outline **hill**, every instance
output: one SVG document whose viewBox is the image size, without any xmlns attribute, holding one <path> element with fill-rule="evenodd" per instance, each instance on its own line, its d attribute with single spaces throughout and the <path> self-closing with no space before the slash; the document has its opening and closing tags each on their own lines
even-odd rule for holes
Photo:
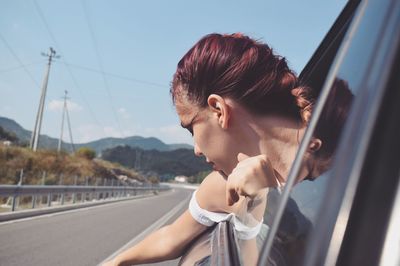
<svg viewBox="0 0 400 266">
<path fill-rule="evenodd" d="M 193 150 L 193 146 L 186 144 L 166 144 L 157 138 L 151 137 L 131 136 L 133 137 L 119 138 L 105 138 L 86 143 L 75 144 L 76 149 L 83 147 L 89 147 L 95 150 L 97 154 L 101 154 L 103 150 L 125 145 L 131 147 L 138 147 L 144 150 L 149 150 L 170 151 L 178 149 L 188 149 Z M 25 129 L 12 119 L 0 117 L 0 126 L 7 131 L 15 134 L 18 139 L 23 143 L 29 143 L 31 136 L 31 131 Z M 58 139 L 44 135 L 40 135 L 39 147 L 49 149 L 57 149 L 58 143 Z M 71 152 L 71 143 L 63 142 L 62 147 L 66 149 L 66 151 Z"/>
<path fill-rule="evenodd" d="M 183 149 L 179 149 L 171 151 L 145 150 L 138 148 L 134 148 L 126 146 L 119 146 L 114 148 L 103 151 L 102 158 L 108 161 L 116 162 L 127 167 L 133 168 L 137 171 L 148 172 L 155 172 L 159 175 L 174 175 L 172 176 L 180 175 L 193 176 L 205 171 L 211 171 L 211 166 L 205 162 L 205 158 L 195 156 L 193 150 Z"/>
<path fill-rule="evenodd" d="M 43 175 L 45 175 L 45 184 L 59 184 L 62 178 L 62 184 L 72 185 L 75 181 L 75 177 L 77 177 L 77 184 L 80 185 L 87 183 L 93 185 L 99 182 L 98 184 L 104 184 L 104 180 L 108 180 L 108 185 L 113 180 L 127 180 L 124 182 L 132 182 L 136 180 L 140 182 L 146 182 L 145 178 L 132 169 L 128 169 L 117 164 L 98 159 L 91 159 L 83 155 L 77 154 L 72 155 L 65 153 L 57 153 L 56 151 L 44 150 L 39 150 L 35 152 L 27 148 L 20 147 L 4 146 L 0 144 L 0 184 L 18 184 L 21 169 L 23 169 L 23 184 L 41 184 Z"/>
<path fill-rule="evenodd" d="M 82 144 L 74 145 L 77 147 L 89 147 L 95 150 L 99 155 L 102 151 L 119 146 L 123 146 L 136 147 L 140 148 L 144 150 L 149 150 L 168 151 L 178 149 L 178 148 L 193 149 L 193 147 L 189 145 L 185 144 L 166 144 L 160 140 L 154 137 L 149 137 L 147 138 L 139 136 L 131 136 L 133 137 L 119 138 L 105 138 L 98 140 Z"/>
</svg>

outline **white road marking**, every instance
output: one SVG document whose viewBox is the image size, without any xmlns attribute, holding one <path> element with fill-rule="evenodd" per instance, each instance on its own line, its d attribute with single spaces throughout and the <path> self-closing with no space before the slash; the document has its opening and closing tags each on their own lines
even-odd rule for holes
<svg viewBox="0 0 400 266">
<path fill-rule="evenodd" d="M 100 263 L 97 265 L 99 266 L 101 265 L 107 261 L 111 260 L 116 256 L 127 249 L 135 243 L 142 239 L 143 238 L 147 235 L 161 227 L 163 225 L 182 208 L 187 202 L 189 198 L 187 198 L 187 199 L 183 201 L 171 210 L 150 226 L 119 249 L 105 259 Z"/>
</svg>

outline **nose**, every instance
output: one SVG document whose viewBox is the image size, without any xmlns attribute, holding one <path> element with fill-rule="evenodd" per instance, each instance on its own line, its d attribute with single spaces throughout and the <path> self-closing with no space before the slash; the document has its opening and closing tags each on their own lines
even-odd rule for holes
<svg viewBox="0 0 400 266">
<path fill-rule="evenodd" d="M 196 143 L 195 142 L 194 148 L 194 152 L 196 156 L 202 156 L 203 155 L 200 149 Z"/>
</svg>

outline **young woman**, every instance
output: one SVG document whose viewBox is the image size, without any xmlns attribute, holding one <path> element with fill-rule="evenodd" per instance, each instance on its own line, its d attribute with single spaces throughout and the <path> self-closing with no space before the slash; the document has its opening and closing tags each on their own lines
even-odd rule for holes
<svg viewBox="0 0 400 266">
<path fill-rule="evenodd" d="M 296 76 L 289 68 L 284 57 L 274 54 L 269 46 L 241 34 L 224 35 L 218 34 L 211 34 L 204 37 L 191 48 L 180 61 L 173 77 L 171 93 L 182 126 L 193 135 L 196 155 L 205 157 L 215 170 L 203 181 L 198 190 L 194 193 L 188 210 L 172 224 L 164 227 L 150 235 L 137 245 L 120 254 L 106 265 L 128 265 L 155 262 L 179 257 L 193 240 L 215 223 L 227 219 L 233 222 L 240 239 L 252 240 L 260 230 L 266 203 L 266 188 L 279 186 L 284 183 L 309 119 L 314 99 L 311 89 L 300 85 Z M 321 147 L 321 140 L 313 139 L 309 150 L 310 156 Z M 306 164 L 303 179 L 313 167 L 313 162 Z M 248 241 L 243 248 L 254 247 L 254 241 Z M 250 265 L 256 263 L 251 255 L 246 264 Z"/>
</svg>

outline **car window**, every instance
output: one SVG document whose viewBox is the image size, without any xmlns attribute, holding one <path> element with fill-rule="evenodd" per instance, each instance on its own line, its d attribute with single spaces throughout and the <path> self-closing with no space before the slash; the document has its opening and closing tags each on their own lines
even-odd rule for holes
<svg viewBox="0 0 400 266">
<path fill-rule="evenodd" d="M 337 144 L 349 113 L 354 96 L 346 81 L 336 78 L 333 82 L 326 100 L 325 106 L 320 114 L 320 118 L 312 135 L 312 139 L 309 145 L 310 147 L 314 138 L 322 141 L 321 147 L 316 151 L 311 154 L 307 150 L 302 159 L 300 169 L 290 193 L 277 231 L 272 245 L 272 249 L 269 258 L 270 263 L 281 265 L 295 265 L 304 258 L 307 241 L 309 235 L 317 220 L 317 215 L 323 198 L 328 185 L 331 173 L 330 169 L 335 156 Z M 278 189 L 271 189 L 268 195 L 267 206 L 264 219 L 268 225 L 272 225 L 279 207 L 281 194 Z"/>
<path fill-rule="evenodd" d="M 302 83 L 313 87 L 319 93 L 333 61 L 348 28 L 354 12 L 359 1 L 353 1 L 348 3 L 341 13 L 300 75 L 300 79 Z M 224 234 L 233 235 L 232 240 L 227 242 L 223 242 L 213 246 L 211 254 L 211 259 L 219 258 L 221 254 L 229 253 L 229 257 L 234 258 L 238 257 L 238 260 L 232 259 L 232 263 L 243 265 L 254 265 L 258 259 L 259 255 L 269 231 L 275 215 L 276 209 L 279 205 L 279 200 L 280 194 L 276 189 L 269 190 L 267 198 L 259 200 L 263 201 L 267 200 L 267 207 L 264 216 L 264 221 L 256 238 L 248 240 L 240 238 L 234 230 L 228 233 L 220 230 L 214 230 L 212 234 L 218 236 L 221 240 Z M 295 215 L 304 213 L 306 218 L 301 221 L 301 227 L 305 229 L 311 227 L 310 220 L 314 219 L 317 201 L 312 198 L 320 197 L 325 185 L 326 178 L 321 177 L 312 182 L 303 182 L 295 194 L 296 200 L 292 200 L 290 205 L 295 212 L 288 215 Z M 343 82 L 339 81 L 334 84 L 339 87 L 341 92 L 342 87 L 347 85 Z M 240 216 L 239 219 L 248 223 L 248 220 Z M 313 193 L 303 193 L 304 190 L 309 190 Z M 301 202 L 301 206 L 296 206 L 296 201 Z M 247 206 L 245 206 L 245 214 L 249 211 Z M 324 128 L 325 124 L 321 124 L 319 128 Z M 196 241 L 202 245 L 205 241 Z M 351 102 L 347 102 L 347 107 Z M 302 212 L 298 211 L 300 207 Z M 347 95 L 351 96 L 351 92 Z M 341 131 L 338 128 L 337 132 Z M 325 118 L 324 123 L 327 122 Z"/>
<path fill-rule="evenodd" d="M 393 40 L 387 30 L 387 25 L 397 25 L 384 15 L 390 14 L 392 1 L 370 3 L 366 1 L 360 3 L 353 18 L 330 69 L 315 109 L 311 123 L 302 146 L 308 148 L 313 147 L 313 140 L 318 139 L 322 140 L 321 148 L 310 155 L 307 149 L 296 159 L 297 163 L 297 169 L 292 169 L 287 186 L 283 192 L 274 189 L 269 192 L 265 220 L 272 229 L 266 241 L 259 265 L 271 264 L 276 265 L 318 265 L 326 262 L 325 253 L 314 251 L 319 249 L 315 241 L 316 226 L 321 239 L 325 235 L 326 243 L 330 243 L 330 239 L 333 228 L 341 227 L 342 234 L 347 223 L 338 223 L 338 206 L 347 203 L 344 192 L 350 184 L 349 174 L 340 176 L 338 168 L 343 171 L 343 159 L 347 153 L 358 159 L 363 156 L 355 154 L 365 145 L 362 140 L 368 137 L 365 131 L 362 135 L 355 135 L 355 125 L 365 127 L 373 121 L 373 113 L 368 115 L 369 111 L 374 109 L 374 101 L 378 99 L 379 72 L 382 77 L 388 74 L 382 69 L 376 67 L 385 65 L 383 61 L 388 50 Z M 346 147 L 339 146 L 340 139 L 351 138 L 353 142 Z M 327 210 L 326 202 L 337 202 L 335 208 Z M 321 219 L 321 213 L 331 213 L 330 220 L 326 216 Z M 312 71 L 308 74 L 310 81 L 314 80 Z M 307 174 L 303 173 L 304 168 L 308 168 Z M 356 160 L 351 167 L 357 166 Z M 383 34 L 387 34 L 387 39 L 383 38 Z M 292 167 L 296 168 L 296 161 Z M 337 240 L 336 245 L 341 245 Z"/>
<path fill-rule="evenodd" d="M 313 87 L 319 93 L 333 61 L 347 30 L 357 5 L 359 1 L 352 1 L 346 5 L 328 33 L 317 49 L 300 75 L 300 79 L 302 83 Z M 280 193 L 276 190 L 271 189 L 268 193 L 268 197 L 264 199 L 260 199 L 260 202 L 267 200 L 267 206 L 264 216 L 264 221 L 256 238 L 248 240 L 240 238 L 234 230 L 228 233 L 220 230 L 214 230 L 213 235 L 222 235 L 218 238 L 223 239 L 223 234 L 227 235 L 233 235 L 232 240 L 227 242 L 223 242 L 213 246 L 211 254 L 211 259 L 220 257 L 220 254 L 224 254 L 229 253 L 229 257 L 238 259 L 232 259 L 232 263 L 243 265 L 254 265 L 257 261 L 275 215 L 276 209 L 279 205 L 279 201 Z M 311 220 L 314 219 L 317 201 L 311 200 L 316 197 L 320 197 L 320 195 L 323 190 L 326 179 L 321 177 L 313 182 L 303 182 L 299 188 L 303 186 L 295 196 L 302 200 L 296 200 L 303 203 L 299 206 L 306 215 L 307 218 L 302 220 L 302 227 L 309 228 L 311 223 L 307 219 Z M 304 195 L 301 190 L 312 190 L 313 194 L 308 193 Z M 334 84 L 342 86 L 347 84 L 338 81 Z M 298 209 L 294 200 L 293 204 L 288 204 L 295 209 Z M 249 211 L 249 206 L 245 206 L 244 214 Z M 239 219 L 248 223 L 249 221 L 240 216 Z M 203 244 L 204 241 L 197 241 Z M 325 127 L 322 123 L 320 127 Z"/>
</svg>

